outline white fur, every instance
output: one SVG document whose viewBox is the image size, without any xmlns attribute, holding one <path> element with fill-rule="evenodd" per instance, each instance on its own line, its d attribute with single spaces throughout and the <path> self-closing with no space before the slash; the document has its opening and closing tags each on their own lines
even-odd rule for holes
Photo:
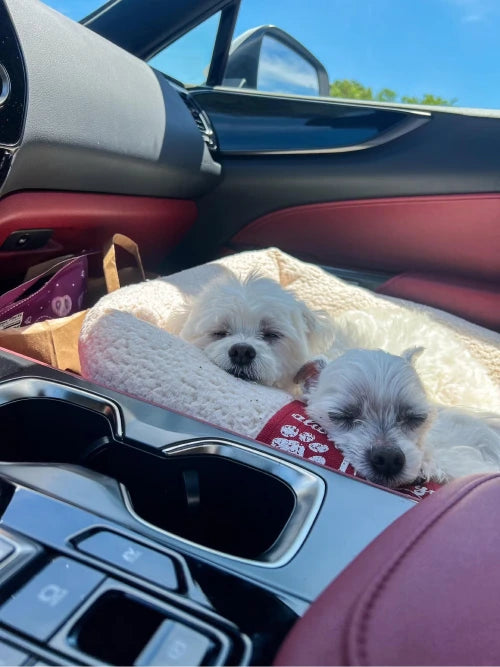
<svg viewBox="0 0 500 667">
<path fill-rule="evenodd" d="M 401 355 L 405 349 L 414 346 L 423 346 L 425 350 L 416 363 L 415 367 L 430 399 L 439 404 L 454 406 L 461 406 L 481 410 L 486 406 L 500 409 L 500 388 L 490 377 L 486 368 L 476 360 L 454 332 L 437 326 L 428 315 L 423 312 L 402 311 L 398 312 L 386 312 L 382 318 L 378 310 L 356 311 L 346 312 L 334 319 L 335 341 L 328 355 L 332 360 L 349 349 L 380 349 L 395 355 Z"/>
<path fill-rule="evenodd" d="M 324 352 L 331 343 L 333 336 L 329 319 L 319 311 L 312 311 L 290 292 L 282 288 L 276 281 L 252 273 L 242 281 L 229 272 L 222 277 L 211 281 L 189 305 L 189 313 L 180 333 L 181 338 L 203 350 L 210 360 L 224 370 L 234 375 L 269 386 L 292 390 L 294 376 L 301 366 L 313 355 Z M 249 364 L 242 367 L 235 365 L 229 354 L 233 346 L 239 344 L 249 345 L 255 352 L 255 357 Z"/>
<path fill-rule="evenodd" d="M 500 471 L 500 416 L 492 413 L 463 409 L 444 407 L 437 407 L 437 415 L 425 438 L 426 456 L 421 473 L 424 478 L 444 482 L 470 474 L 496 472 Z"/>
<path fill-rule="evenodd" d="M 427 352 L 418 347 L 397 356 L 378 350 L 349 350 L 321 368 L 320 364 L 315 382 L 309 379 L 306 396 L 308 414 L 323 427 L 356 469 L 369 480 L 389 486 L 401 486 L 420 478 L 442 482 L 473 473 L 500 471 L 500 416 L 489 413 L 434 405 L 428 400 L 422 383 L 412 364 L 418 364 Z M 370 464 L 369 453 L 386 443 L 399 448 L 405 457 L 404 468 L 393 478 L 383 478 Z M 404 414 L 426 416 L 425 420 L 411 427 L 405 421 Z M 337 418 L 339 414 L 350 414 L 357 418 L 342 421 Z"/>
</svg>

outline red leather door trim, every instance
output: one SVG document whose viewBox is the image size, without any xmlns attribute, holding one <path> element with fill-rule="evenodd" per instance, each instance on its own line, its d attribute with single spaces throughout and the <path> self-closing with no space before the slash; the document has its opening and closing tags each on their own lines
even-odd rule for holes
<svg viewBox="0 0 500 667">
<path fill-rule="evenodd" d="M 494 282 L 500 282 L 500 194 L 468 194 L 451 196 L 406 197 L 309 204 L 272 212 L 250 223 L 233 237 L 231 244 L 234 248 L 279 246 L 282 250 L 332 266 L 386 270 L 393 272 L 412 271 L 447 273 Z"/>
<path fill-rule="evenodd" d="M 197 208 L 194 202 L 185 200 L 101 194 L 60 192 L 23 192 L 10 195 L 0 200 L 0 246 L 11 232 L 23 229 L 49 228 L 54 230 L 52 239 L 45 248 L 34 251 L 0 252 L 0 277 L 22 273 L 31 265 L 61 254 L 98 249 L 116 232 L 124 233 L 138 243 L 145 262 L 150 265 L 163 257 L 176 245 L 197 218 Z"/>
<path fill-rule="evenodd" d="M 381 294 L 397 297 L 442 309 L 485 327 L 500 332 L 500 282 L 494 284 L 454 278 L 445 278 L 431 274 L 405 273 L 394 277 L 375 290 Z"/>
</svg>

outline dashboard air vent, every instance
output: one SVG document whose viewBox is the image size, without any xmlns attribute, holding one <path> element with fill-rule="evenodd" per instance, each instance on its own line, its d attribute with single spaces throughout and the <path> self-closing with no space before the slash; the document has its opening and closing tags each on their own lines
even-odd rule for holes
<svg viewBox="0 0 500 667">
<path fill-rule="evenodd" d="M 207 115 L 187 93 L 180 92 L 180 95 L 188 108 L 192 116 L 202 135 L 202 136 L 210 151 L 215 152 L 217 148 L 215 133 Z"/>
</svg>

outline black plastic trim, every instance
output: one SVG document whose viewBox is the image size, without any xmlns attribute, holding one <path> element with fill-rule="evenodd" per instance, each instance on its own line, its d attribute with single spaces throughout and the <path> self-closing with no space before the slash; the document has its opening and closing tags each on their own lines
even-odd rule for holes
<svg viewBox="0 0 500 667">
<path fill-rule="evenodd" d="M 231 42 L 233 36 L 240 5 L 240 0 L 224 8 L 221 13 L 219 25 L 209 70 L 206 83 L 209 86 L 214 86 L 222 84 L 226 69 Z"/>
<path fill-rule="evenodd" d="M 217 12 L 234 3 L 236 0 L 171 0 L 167 2 L 155 0 L 113 0 L 83 19 L 81 23 L 93 31 L 141 59 L 147 60 Z M 132 24 L 134 29 L 129 29 Z"/>
<path fill-rule="evenodd" d="M 411 111 L 402 111 L 398 109 L 362 106 L 325 100 L 304 99 L 274 95 L 250 94 L 244 91 L 212 90 L 201 88 L 191 92 L 191 98 L 195 98 L 209 116 L 218 136 L 221 155 L 234 156 L 291 155 L 351 152 L 372 148 L 394 140 L 417 129 L 431 120 L 431 112 Z"/>
<path fill-rule="evenodd" d="M 0 150 L 0 189 L 4 182 L 9 172 L 12 159 L 13 155 L 12 151 L 6 150 Z"/>
<path fill-rule="evenodd" d="M 26 113 L 27 84 L 23 57 L 18 38 L 12 21 L 3 0 L 0 0 L 0 26 L 2 26 L 0 62 L 4 67 L 10 82 L 10 92 L 4 101 L 0 105 L 0 146 L 15 146 L 21 141 Z M 4 161 L 6 153 L 2 157 L 0 152 L 0 186 L 6 174 Z"/>
</svg>

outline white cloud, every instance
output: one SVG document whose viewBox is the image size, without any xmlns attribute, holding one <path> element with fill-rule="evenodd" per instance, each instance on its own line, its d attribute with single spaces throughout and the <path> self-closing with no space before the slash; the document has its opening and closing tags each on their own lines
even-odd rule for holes
<svg viewBox="0 0 500 667">
<path fill-rule="evenodd" d="M 317 74 L 313 66 L 294 51 L 285 45 L 270 37 L 265 37 L 263 43 L 260 55 L 258 74 L 258 89 L 287 92 L 296 92 L 301 91 L 306 94 L 318 94 L 318 79 Z M 286 90 L 281 90 L 284 85 Z"/>
<path fill-rule="evenodd" d="M 314 90 L 318 88 L 318 82 L 317 77 L 311 69 L 305 67 L 301 70 L 297 68 L 291 68 L 290 63 L 285 60 L 276 57 L 272 59 L 270 58 L 261 59 L 259 63 L 259 82 L 262 86 L 273 85 L 276 81 L 292 85 L 298 87 Z"/>
<path fill-rule="evenodd" d="M 484 19 L 484 15 L 480 14 L 473 14 L 469 15 L 466 15 L 462 17 L 462 22 L 466 23 L 479 22 L 483 20 Z"/>
<path fill-rule="evenodd" d="M 499 7 L 498 0 L 444 0 L 450 5 L 456 9 L 460 20 L 463 23 L 476 23 L 488 20 L 491 15 L 498 12 Z"/>
</svg>

